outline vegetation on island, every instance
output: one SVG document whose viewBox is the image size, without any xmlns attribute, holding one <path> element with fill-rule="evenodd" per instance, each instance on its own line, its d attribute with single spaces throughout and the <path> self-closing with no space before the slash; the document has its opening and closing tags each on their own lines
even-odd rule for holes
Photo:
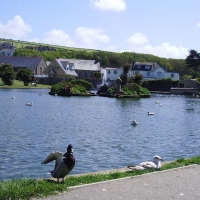
<svg viewBox="0 0 200 200">
<path fill-rule="evenodd" d="M 65 80 L 61 82 L 54 84 L 51 88 L 50 92 L 54 94 L 64 95 L 83 94 L 88 94 L 89 91 L 93 89 L 94 89 L 93 84 L 85 80 L 79 79 L 72 79 L 70 80 Z"/>
<path fill-rule="evenodd" d="M 116 179 L 135 176 L 153 172 L 152 170 L 132 171 L 128 170 L 125 172 L 108 172 L 106 173 L 102 172 L 90 174 L 85 175 L 85 174 L 77 176 L 67 176 L 67 177 L 64 183 L 59 183 L 55 180 L 49 179 L 33 179 L 25 178 L 9 180 L 4 180 L 0 181 L 0 199 L 24 199 L 28 200 L 34 197 L 37 198 L 42 198 L 46 197 L 50 195 L 55 195 L 61 192 L 66 191 L 69 187 L 99 182 Z M 181 158 L 173 162 L 165 163 L 162 166 L 159 171 L 161 171 L 186 166 L 193 164 L 200 164 L 200 156 L 187 159 Z"/>
</svg>

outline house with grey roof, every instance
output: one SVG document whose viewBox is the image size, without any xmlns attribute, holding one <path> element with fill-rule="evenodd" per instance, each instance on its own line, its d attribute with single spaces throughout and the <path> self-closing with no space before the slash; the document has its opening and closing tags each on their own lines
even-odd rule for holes
<svg viewBox="0 0 200 200">
<path fill-rule="evenodd" d="M 131 66 L 131 70 L 129 71 L 128 76 L 137 75 L 135 74 L 140 74 L 142 75 L 144 80 L 153 79 L 160 79 L 171 78 L 173 80 L 179 80 L 179 73 L 173 72 L 168 72 L 163 68 L 156 63 L 154 62 L 132 62 Z"/>
<path fill-rule="evenodd" d="M 74 69 L 74 65 L 73 63 L 69 63 L 69 62 L 65 60 L 67 59 L 62 59 L 58 58 L 60 59 L 55 59 L 51 62 L 49 64 L 45 70 L 44 68 L 43 74 L 48 75 L 48 77 L 55 78 L 64 78 L 72 76 L 70 77 L 76 77 L 78 76 Z"/>
<path fill-rule="evenodd" d="M 129 77 L 139 74 L 140 74 L 143 76 L 143 80 L 156 79 L 161 79 L 170 78 L 173 80 L 179 80 L 179 73 L 173 72 L 168 72 L 156 63 L 152 62 L 134 62 L 131 64 L 131 68 L 129 71 L 127 75 Z M 106 68 L 102 69 L 103 78 L 103 82 L 107 84 L 108 85 L 113 85 L 116 80 L 123 74 L 123 68 Z"/>
<path fill-rule="evenodd" d="M 94 77 L 94 72 L 100 71 L 100 63 L 96 63 L 95 60 L 84 60 L 74 59 L 70 59 L 56 58 L 58 59 L 54 59 L 43 72 L 44 74 L 48 74 L 52 77 L 61 78 L 65 77 L 67 75 L 75 76 L 82 79 L 89 79 Z"/>
<path fill-rule="evenodd" d="M 0 65 L 4 63 L 6 63 L 12 65 L 15 71 L 19 71 L 17 70 L 24 68 L 30 69 L 35 75 L 41 75 L 44 70 L 47 66 L 45 61 L 43 57 L 36 57 L 12 56 L 0 56 Z"/>
<path fill-rule="evenodd" d="M 4 42 L 0 43 L 0 55 L 3 56 L 12 56 L 16 48 L 15 49 L 15 45 L 14 47 L 10 42 Z"/>
</svg>

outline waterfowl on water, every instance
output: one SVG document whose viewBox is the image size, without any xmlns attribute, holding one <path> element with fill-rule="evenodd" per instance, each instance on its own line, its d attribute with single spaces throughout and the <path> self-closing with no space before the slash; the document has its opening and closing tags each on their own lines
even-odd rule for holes
<svg viewBox="0 0 200 200">
<path fill-rule="evenodd" d="M 143 162 L 138 165 L 132 166 L 128 166 L 128 168 L 134 170 L 132 171 L 137 170 L 142 170 L 149 169 L 158 170 L 161 166 L 161 161 L 163 161 L 163 159 L 159 156 L 157 155 L 153 157 L 153 161 L 149 161 Z"/>
<path fill-rule="evenodd" d="M 57 183 L 61 177 L 63 183 L 64 181 L 64 177 L 74 168 L 75 164 L 75 159 L 73 155 L 73 147 L 70 143 L 67 148 L 67 152 L 66 153 L 62 155 L 62 153 L 57 151 L 50 153 L 49 156 L 40 164 L 46 164 L 55 160 L 55 166 L 54 170 L 50 171 L 51 176 L 55 178 L 57 178 Z"/>
<path fill-rule="evenodd" d="M 138 124 L 136 120 L 134 120 L 130 123 L 135 126 Z"/>
<path fill-rule="evenodd" d="M 12 97 L 12 99 L 15 99 L 15 97 Z"/>
<path fill-rule="evenodd" d="M 33 106 L 33 102 L 29 103 L 26 103 L 27 106 Z"/>
<path fill-rule="evenodd" d="M 148 112 L 148 115 L 154 115 L 156 113 L 154 112 Z"/>
</svg>

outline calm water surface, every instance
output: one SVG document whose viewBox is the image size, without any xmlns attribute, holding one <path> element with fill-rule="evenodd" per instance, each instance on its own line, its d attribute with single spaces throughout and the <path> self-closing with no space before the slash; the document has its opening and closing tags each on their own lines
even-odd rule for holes
<svg viewBox="0 0 200 200">
<path fill-rule="evenodd" d="M 121 99 L 98 97 L 66 97 L 52 96 L 48 94 L 49 89 L 0 89 L 0 155 L 1 159 L 0 166 L 0 179 L 9 179 L 25 177 L 38 178 L 51 177 L 46 173 L 54 168 L 54 163 L 50 163 L 46 165 L 41 165 L 41 163 L 50 152 L 58 150 L 64 153 L 69 143 L 73 144 L 76 161 L 76 165 L 71 174 L 76 174 L 124 167 L 131 164 L 136 164 L 145 160 L 151 160 L 154 155 L 158 154 L 166 161 L 172 160 L 182 157 L 186 158 L 199 155 L 200 143 L 200 98 L 174 95 L 154 95 L 150 98 L 137 100 L 131 99 Z M 130 120 L 137 120 L 138 126 L 132 126 Z M 155 112 L 155 116 L 148 116 L 146 111 Z M 33 106 L 25 106 L 28 102 L 33 102 Z M 155 103 L 155 101 L 161 101 L 162 107 Z"/>
</svg>

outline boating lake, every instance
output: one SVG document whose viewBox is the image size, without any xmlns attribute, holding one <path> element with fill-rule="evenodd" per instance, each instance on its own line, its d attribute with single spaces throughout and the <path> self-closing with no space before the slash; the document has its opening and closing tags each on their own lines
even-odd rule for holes
<svg viewBox="0 0 200 200">
<path fill-rule="evenodd" d="M 200 98 L 192 96 L 170 95 L 164 95 L 152 94 L 152 98 L 132 99 L 121 99 L 93 96 L 95 97 L 68 97 L 52 96 L 48 94 L 49 89 L 0 89 L 0 155 L 1 159 L 0 166 L 0 180 L 19 178 L 38 178 L 51 177 L 46 173 L 54 168 L 54 162 L 44 165 L 40 164 L 51 151 L 60 151 L 65 153 L 67 146 L 71 143 L 74 148 L 74 155 L 76 159 L 76 163 L 75 167 L 70 174 L 78 174 L 103 170 L 120 168 L 146 160 L 151 160 L 154 155 L 159 155 L 166 161 L 174 160 L 182 157 L 187 158 L 200 155 Z M 131 125 L 131 120 L 136 120 L 139 124 L 136 126 Z M 147 111 L 155 112 L 155 115 L 147 115 Z M 33 101 L 33 106 L 27 106 L 25 105 Z M 162 105 L 156 104 L 155 101 L 159 101 Z"/>
</svg>

